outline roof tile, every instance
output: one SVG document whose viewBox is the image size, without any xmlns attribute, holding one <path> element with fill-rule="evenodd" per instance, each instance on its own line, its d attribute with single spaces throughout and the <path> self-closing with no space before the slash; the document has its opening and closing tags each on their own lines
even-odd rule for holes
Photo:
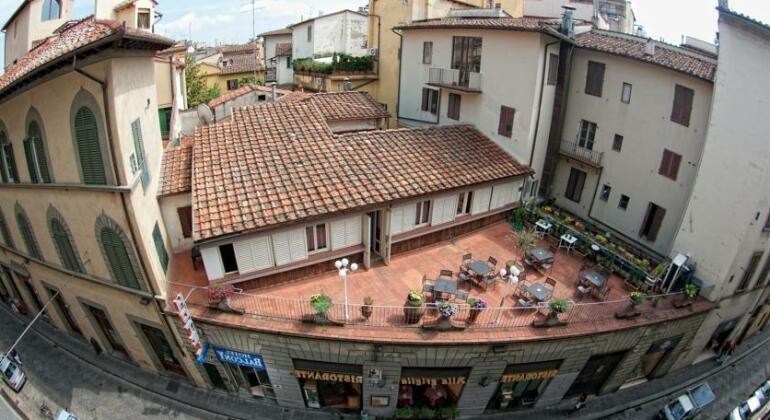
<svg viewBox="0 0 770 420">
<path fill-rule="evenodd" d="M 375 100 L 369 93 L 357 91 L 325 93 L 315 94 L 309 97 L 308 101 L 320 111 L 326 121 L 337 121 L 367 119 L 389 118 L 389 114 L 382 105 Z"/>
</svg>

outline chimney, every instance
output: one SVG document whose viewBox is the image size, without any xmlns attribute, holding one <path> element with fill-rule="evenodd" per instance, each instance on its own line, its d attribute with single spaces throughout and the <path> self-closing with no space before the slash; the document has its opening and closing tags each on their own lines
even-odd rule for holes
<svg viewBox="0 0 770 420">
<path fill-rule="evenodd" d="M 729 10 L 729 4 L 728 0 L 719 0 L 718 3 L 718 7 L 721 9 Z"/>
<path fill-rule="evenodd" d="M 351 90 L 351 83 L 349 78 L 347 77 L 346 77 L 343 82 L 343 91 L 345 91 L 346 92 Z"/>
<path fill-rule="evenodd" d="M 270 84 L 271 88 L 271 101 L 274 102 L 275 102 L 277 98 L 276 95 L 276 82 L 273 82 Z"/>
<path fill-rule="evenodd" d="M 647 56 L 654 56 L 655 52 L 655 43 L 651 38 L 647 40 L 647 41 L 644 48 L 644 55 Z"/>
<path fill-rule="evenodd" d="M 574 26 L 573 13 L 576 8 L 572 6 L 566 5 L 561 7 L 564 9 L 560 31 L 563 34 L 571 38 L 574 37 Z"/>
</svg>

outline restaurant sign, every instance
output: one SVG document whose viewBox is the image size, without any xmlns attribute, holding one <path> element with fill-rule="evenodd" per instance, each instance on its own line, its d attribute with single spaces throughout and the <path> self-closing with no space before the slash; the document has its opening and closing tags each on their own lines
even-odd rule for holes
<svg viewBox="0 0 770 420">
<path fill-rule="evenodd" d="M 558 369 L 548 369 L 550 370 L 545 370 L 529 372 L 515 373 L 505 374 L 501 376 L 500 381 L 501 383 L 505 383 L 525 381 L 544 379 L 552 378 L 558 375 Z"/>
<path fill-rule="evenodd" d="M 451 385 L 466 384 L 466 378 L 461 376 L 453 377 L 436 377 L 414 376 L 402 376 L 400 382 L 403 385 L 414 385 L 418 386 L 425 385 Z"/>
<path fill-rule="evenodd" d="M 353 383 L 362 384 L 363 382 L 363 375 L 348 374 L 344 373 L 323 372 L 295 369 L 292 373 L 292 375 L 300 379 L 311 379 L 320 381 Z"/>
<path fill-rule="evenodd" d="M 244 366 L 253 368 L 257 370 L 265 370 L 264 362 L 262 356 L 254 354 L 240 352 L 232 350 L 214 347 L 214 350 L 217 357 L 222 363 Z"/>
</svg>

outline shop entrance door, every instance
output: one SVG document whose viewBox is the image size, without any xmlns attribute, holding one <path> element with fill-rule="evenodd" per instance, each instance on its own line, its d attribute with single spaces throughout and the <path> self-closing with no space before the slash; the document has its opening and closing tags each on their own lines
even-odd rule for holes
<svg viewBox="0 0 770 420">
<path fill-rule="evenodd" d="M 186 377 L 186 373 L 174 354 L 172 349 L 161 330 L 144 324 L 140 324 L 140 327 L 147 340 L 152 348 L 156 356 L 165 370 Z"/>
<path fill-rule="evenodd" d="M 275 393 L 267 373 L 265 370 L 259 370 L 248 366 L 236 365 L 224 363 L 224 366 L 226 366 L 240 388 L 246 390 L 252 395 L 256 397 L 264 397 L 275 398 Z"/>
<path fill-rule="evenodd" d="M 570 388 L 565 395 L 565 398 L 574 397 L 583 393 L 590 394 L 598 394 L 604 384 L 610 376 L 625 354 L 625 351 L 608 354 L 595 356 L 590 358 L 575 380 Z"/>
<path fill-rule="evenodd" d="M 60 292 L 54 299 L 54 302 L 60 314 L 66 325 L 70 330 L 72 332 L 78 336 L 82 337 L 83 335 L 81 330 L 78 325 L 75 321 L 70 311 L 69 307 L 64 300 Z M 52 296 L 57 293 L 54 289 L 47 288 L 49 295 Z"/>
<path fill-rule="evenodd" d="M 381 249 L 382 245 L 381 243 L 382 237 L 381 224 L 381 211 L 373 211 L 375 212 L 368 213 L 370 220 L 369 232 L 370 236 L 370 250 L 372 253 L 372 259 L 378 258 L 381 254 Z"/>
<path fill-rule="evenodd" d="M 87 305 L 88 309 L 96 322 L 104 337 L 108 342 L 112 350 L 121 354 L 128 358 L 129 358 L 127 351 L 120 341 L 119 336 L 112 326 L 106 313 L 101 309 Z"/>
</svg>

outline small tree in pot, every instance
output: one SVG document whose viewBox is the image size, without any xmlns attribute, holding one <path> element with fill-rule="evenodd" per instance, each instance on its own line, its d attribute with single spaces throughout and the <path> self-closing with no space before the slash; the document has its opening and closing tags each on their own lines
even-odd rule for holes
<svg viewBox="0 0 770 420">
<path fill-rule="evenodd" d="M 231 285 L 218 285 L 211 288 L 207 289 L 207 293 L 209 301 L 209 307 L 225 312 L 240 314 L 244 314 L 244 309 L 231 307 L 230 297 L 236 293 L 236 289 Z"/>
<path fill-rule="evenodd" d="M 410 324 L 415 324 L 419 322 L 425 311 L 424 302 L 425 304 L 425 299 L 421 292 L 415 289 L 411 289 L 407 296 L 404 306 L 405 323 Z"/>
<path fill-rule="evenodd" d="M 699 293 L 699 289 L 698 286 L 692 283 L 688 283 L 685 287 L 681 299 L 673 303 L 675 307 L 680 308 L 686 307 L 692 305 L 692 303 L 697 297 Z"/>
<path fill-rule="evenodd" d="M 370 296 L 366 296 L 364 299 L 364 304 L 361 308 L 361 313 L 364 318 L 368 320 L 371 316 L 373 312 L 373 310 L 372 306 L 374 302 L 373 300 Z"/>
<path fill-rule="evenodd" d="M 637 292 L 632 292 L 629 296 L 629 305 L 627 309 L 623 312 L 617 313 L 615 314 L 616 318 L 633 318 L 641 314 L 636 310 L 636 306 L 641 304 L 646 301 L 646 296 L 644 293 L 636 291 Z"/>
<path fill-rule="evenodd" d="M 316 312 L 315 319 L 320 322 L 324 322 L 328 320 L 328 313 L 331 308 L 332 304 L 332 299 L 327 295 L 323 291 L 319 293 L 311 296 L 310 303 L 313 308 Z"/>
<path fill-rule="evenodd" d="M 559 320 L 558 315 L 562 313 L 566 313 L 570 309 L 571 305 L 570 301 L 562 298 L 549 301 L 548 303 L 549 313 L 545 320 L 537 320 L 533 321 L 533 327 L 550 327 L 566 325 L 566 323 Z"/>
<path fill-rule="evenodd" d="M 470 323 L 474 323 L 482 310 L 487 309 L 488 305 L 486 301 L 480 298 L 470 298 L 468 301 L 470 308 L 469 316 L 467 322 Z"/>
</svg>

